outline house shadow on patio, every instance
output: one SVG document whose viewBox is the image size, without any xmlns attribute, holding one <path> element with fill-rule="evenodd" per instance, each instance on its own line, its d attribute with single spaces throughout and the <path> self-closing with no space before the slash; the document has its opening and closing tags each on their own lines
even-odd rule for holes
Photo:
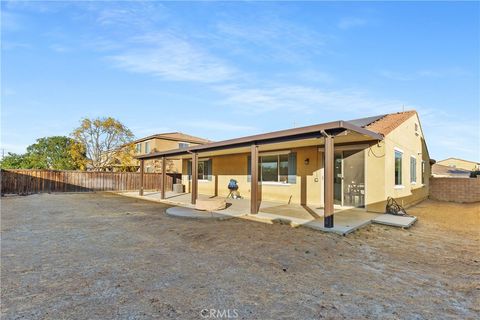
<svg viewBox="0 0 480 320">
<path fill-rule="evenodd" d="M 171 192 L 166 192 L 166 199 L 160 199 L 160 192 L 145 192 L 143 196 L 139 196 L 138 192 L 122 192 L 121 195 L 152 201 L 159 202 L 190 209 L 190 214 L 184 214 L 188 211 L 182 210 L 176 210 L 184 212 L 181 216 L 193 218 L 200 217 L 209 217 L 222 220 L 229 218 L 240 218 L 260 222 L 272 224 L 277 223 L 287 224 L 293 227 L 305 227 L 326 232 L 331 232 L 342 235 L 346 235 L 372 223 L 377 223 L 399 227 L 409 228 L 417 219 L 414 217 L 400 217 L 377 213 L 367 212 L 363 209 L 336 209 L 334 216 L 335 222 L 333 228 L 325 228 L 323 218 L 323 209 L 293 204 L 283 204 L 278 202 L 266 201 L 262 201 L 258 214 L 250 214 L 250 199 L 227 199 L 227 209 L 209 212 L 195 210 L 195 206 L 191 204 L 191 193 L 183 193 L 179 194 Z M 215 198 L 214 196 L 199 194 L 197 199 L 208 199 Z"/>
</svg>

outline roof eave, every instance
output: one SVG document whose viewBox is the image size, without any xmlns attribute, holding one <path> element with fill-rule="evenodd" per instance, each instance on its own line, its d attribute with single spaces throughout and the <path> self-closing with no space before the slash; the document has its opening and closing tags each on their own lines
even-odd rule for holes
<svg viewBox="0 0 480 320">
<path fill-rule="evenodd" d="M 299 140 L 303 137 L 309 134 L 319 134 L 323 130 L 342 129 L 355 131 L 356 132 L 368 136 L 374 140 L 383 140 L 383 136 L 379 134 L 355 125 L 345 121 L 335 121 L 321 124 L 284 130 L 261 134 L 239 138 L 221 141 L 179 149 L 167 150 L 139 156 L 135 157 L 138 159 L 148 159 L 166 156 L 172 156 L 183 155 L 197 151 L 208 151 L 222 149 L 229 149 L 257 143 L 258 144 L 262 144 L 281 139 Z"/>
</svg>

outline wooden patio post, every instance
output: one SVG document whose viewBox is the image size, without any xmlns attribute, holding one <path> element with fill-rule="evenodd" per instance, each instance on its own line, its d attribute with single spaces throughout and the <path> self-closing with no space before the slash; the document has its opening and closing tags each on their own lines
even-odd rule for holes
<svg viewBox="0 0 480 320">
<path fill-rule="evenodd" d="M 251 214 L 257 214 L 258 212 L 258 176 L 259 178 L 258 166 L 259 162 L 258 161 L 258 145 L 252 143 L 251 148 L 251 201 L 250 210 Z"/>
<path fill-rule="evenodd" d="M 192 155 L 192 167 L 191 174 L 192 172 L 191 198 L 191 202 L 192 204 L 196 204 L 196 200 L 198 195 L 198 155 L 195 151 Z"/>
<path fill-rule="evenodd" d="M 142 158 L 140 161 L 140 184 L 139 195 L 142 196 L 144 195 L 144 161 Z"/>
<path fill-rule="evenodd" d="M 166 185 L 166 159 L 167 158 L 163 157 L 161 159 L 161 166 L 162 170 L 161 179 L 161 199 L 165 199 Z"/>
<path fill-rule="evenodd" d="M 334 140 L 333 136 L 326 134 L 325 137 L 325 151 L 324 158 L 325 156 L 324 167 L 325 172 L 324 175 L 325 178 L 324 183 L 324 228 L 334 228 Z"/>
</svg>

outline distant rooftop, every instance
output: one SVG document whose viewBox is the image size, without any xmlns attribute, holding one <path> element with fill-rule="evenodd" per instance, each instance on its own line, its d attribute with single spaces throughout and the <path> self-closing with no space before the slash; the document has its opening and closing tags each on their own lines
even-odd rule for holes
<svg viewBox="0 0 480 320">
<path fill-rule="evenodd" d="M 455 168 L 448 166 L 438 164 L 434 164 L 433 166 L 432 164 L 432 174 L 436 176 L 453 177 L 468 177 L 470 176 L 470 172 L 471 171 L 458 168 Z"/>
<path fill-rule="evenodd" d="M 146 137 L 135 140 L 133 143 L 137 143 L 148 140 L 155 139 L 161 139 L 192 143 L 201 144 L 211 143 L 213 141 L 206 139 L 190 135 L 180 132 L 171 132 L 169 133 L 163 133 L 151 135 Z"/>
<path fill-rule="evenodd" d="M 460 158 L 451 157 L 441 160 L 437 161 L 438 163 L 450 160 L 456 160 L 472 163 L 479 165 L 480 165 L 480 162 L 468 160 L 462 159 Z"/>
</svg>

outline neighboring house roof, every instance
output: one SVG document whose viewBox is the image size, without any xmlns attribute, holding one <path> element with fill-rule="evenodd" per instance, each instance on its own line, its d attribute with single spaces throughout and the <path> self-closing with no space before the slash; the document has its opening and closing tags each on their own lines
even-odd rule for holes
<svg viewBox="0 0 480 320">
<path fill-rule="evenodd" d="M 455 168 L 438 164 L 434 164 L 431 168 L 433 177 L 434 176 L 441 177 L 455 177 L 460 178 L 469 177 L 470 175 L 470 171 L 462 169 Z"/>
<path fill-rule="evenodd" d="M 362 127 L 369 130 L 374 132 L 379 133 L 385 136 L 391 132 L 411 117 L 417 114 L 415 110 L 410 110 L 412 111 L 407 111 L 395 113 L 388 114 L 381 116 L 366 118 L 363 120 L 367 120 L 371 119 L 373 121 L 362 124 Z M 355 121 L 359 121 L 363 119 L 357 119 L 349 122 Z"/>
<path fill-rule="evenodd" d="M 449 158 L 437 161 L 438 163 L 443 162 L 450 160 L 457 160 L 466 162 L 478 165 L 480 165 L 480 163 L 479 162 L 467 160 L 453 157 L 449 157 Z"/>
<path fill-rule="evenodd" d="M 170 133 L 166 133 L 156 134 L 135 140 L 131 143 L 137 143 L 153 139 L 161 139 L 193 143 L 200 144 L 204 144 L 212 142 L 213 141 L 209 140 L 179 132 L 172 132 Z"/>
</svg>

